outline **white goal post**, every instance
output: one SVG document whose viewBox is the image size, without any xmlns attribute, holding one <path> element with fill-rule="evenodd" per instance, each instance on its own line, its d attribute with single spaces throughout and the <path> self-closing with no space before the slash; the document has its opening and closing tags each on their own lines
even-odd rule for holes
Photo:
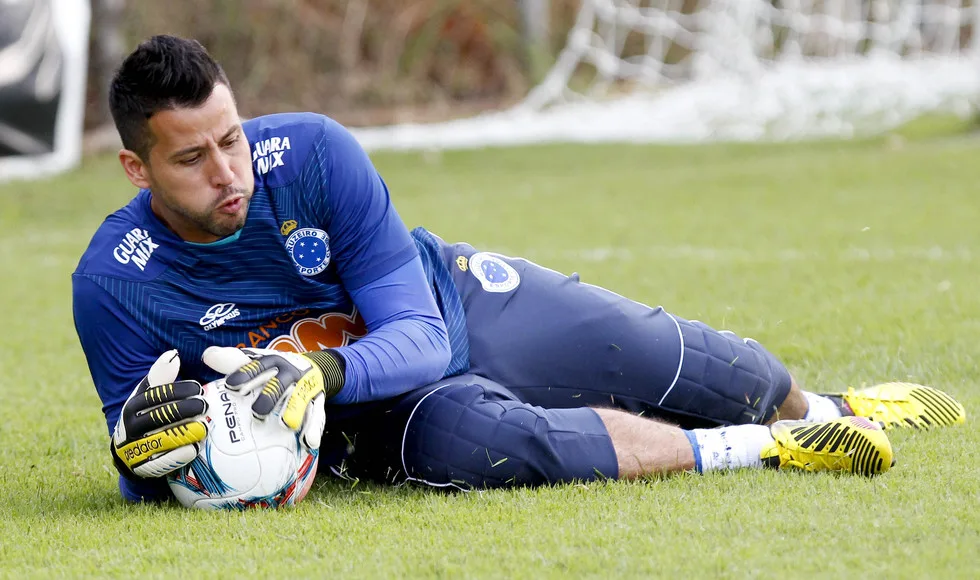
<svg viewBox="0 0 980 580">
<path fill-rule="evenodd" d="M 80 161 L 86 87 L 90 10 L 89 0 L 0 0 L 0 182 L 15 178 L 32 179 L 70 169 Z"/>
<path fill-rule="evenodd" d="M 453 148 L 547 142 L 677 142 L 795 140 L 880 133 L 931 111 L 969 114 L 980 97 L 980 0 L 583 0 L 577 20 L 554 67 L 520 105 L 510 110 L 435 125 L 406 125 L 358 130 L 356 135 L 368 149 Z"/>
</svg>

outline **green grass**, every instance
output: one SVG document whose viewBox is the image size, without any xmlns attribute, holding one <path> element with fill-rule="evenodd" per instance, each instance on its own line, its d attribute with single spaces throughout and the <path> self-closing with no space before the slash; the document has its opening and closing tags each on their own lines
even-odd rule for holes
<svg viewBox="0 0 980 580">
<path fill-rule="evenodd" d="M 897 466 L 879 479 L 766 471 L 465 494 L 319 480 L 307 500 L 292 511 L 243 513 L 197 513 L 171 506 L 127 506 L 118 499 L 100 407 L 73 330 L 69 276 L 97 224 L 134 193 L 111 158 L 89 159 L 79 171 L 49 181 L 0 185 L 0 297 L 3 325 L 0 334 L 0 576 L 283 577 L 841 577 L 854 574 L 899 578 L 975 577 L 980 524 L 976 511 L 980 494 L 980 432 L 972 415 L 980 406 L 977 355 L 980 338 L 980 295 L 975 284 L 980 263 L 979 142 L 956 134 L 956 126 L 935 130 L 911 129 L 905 142 L 887 139 L 842 143 L 682 148 L 627 146 L 557 146 L 425 155 L 375 155 L 407 225 L 423 224 L 447 239 L 523 256 L 642 301 L 756 338 L 779 354 L 806 387 L 820 391 L 896 379 L 924 382 L 946 390 L 964 402 L 972 419 L 964 426 L 929 432 L 894 432 Z"/>
</svg>

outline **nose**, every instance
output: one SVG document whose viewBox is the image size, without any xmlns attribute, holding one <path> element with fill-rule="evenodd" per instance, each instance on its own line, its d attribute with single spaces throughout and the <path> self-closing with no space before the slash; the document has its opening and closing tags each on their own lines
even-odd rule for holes
<svg viewBox="0 0 980 580">
<path fill-rule="evenodd" d="M 217 188 L 223 188 L 232 184 L 234 180 L 234 173 L 231 164 L 231 158 L 222 153 L 217 155 L 212 156 L 213 161 L 210 179 L 213 186 Z"/>
</svg>

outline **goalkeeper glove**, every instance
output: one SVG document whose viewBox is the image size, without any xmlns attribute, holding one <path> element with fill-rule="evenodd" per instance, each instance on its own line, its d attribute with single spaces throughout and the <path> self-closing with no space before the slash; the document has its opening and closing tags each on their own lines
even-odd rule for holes
<svg viewBox="0 0 980 580">
<path fill-rule="evenodd" d="M 232 347 L 209 347 L 203 354 L 202 361 L 216 372 L 226 374 L 225 383 L 227 387 L 244 395 L 260 390 L 251 407 L 254 416 L 262 421 L 283 402 L 280 419 L 288 428 L 301 433 L 305 446 L 318 450 L 325 423 L 324 401 L 339 392 L 344 384 L 345 360 L 338 354 L 329 350 L 301 354 L 265 349 L 240 349 Z"/>
<path fill-rule="evenodd" d="M 138 384 L 124 404 L 111 439 L 111 446 L 114 463 L 122 475 L 143 478 L 161 477 L 190 463 L 199 454 L 198 444 L 208 435 L 203 416 L 208 407 L 203 397 L 203 389 L 199 382 L 190 380 L 175 381 L 181 362 L 175 349 L 162 354 L 151 367 L 146 377 Z"/>
</svg>

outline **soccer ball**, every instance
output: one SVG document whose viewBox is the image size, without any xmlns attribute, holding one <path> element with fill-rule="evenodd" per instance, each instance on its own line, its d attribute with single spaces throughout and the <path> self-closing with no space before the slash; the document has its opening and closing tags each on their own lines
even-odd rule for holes
<svg viewBox="0 0 980 580">
<path fill-rule="evenodd" d="M 209 431 L 199 454 L 190 464 L 168 476 L 168 485 L 180 503 L 187 507 L 207 509 L 224 509 L 275 508 L 294 505 L 303 499 L 309 490 L 317 469 L 318 451 L 310 451 L 300 442 L 299 435 L 285 426 L 274 413 L 264 420 L 254 419 L 250 406 L 260 390 L 245 396 L 226 387 L 223 378 L 203 386 L 208 404 L 206 419 Z"/>
</svg>

